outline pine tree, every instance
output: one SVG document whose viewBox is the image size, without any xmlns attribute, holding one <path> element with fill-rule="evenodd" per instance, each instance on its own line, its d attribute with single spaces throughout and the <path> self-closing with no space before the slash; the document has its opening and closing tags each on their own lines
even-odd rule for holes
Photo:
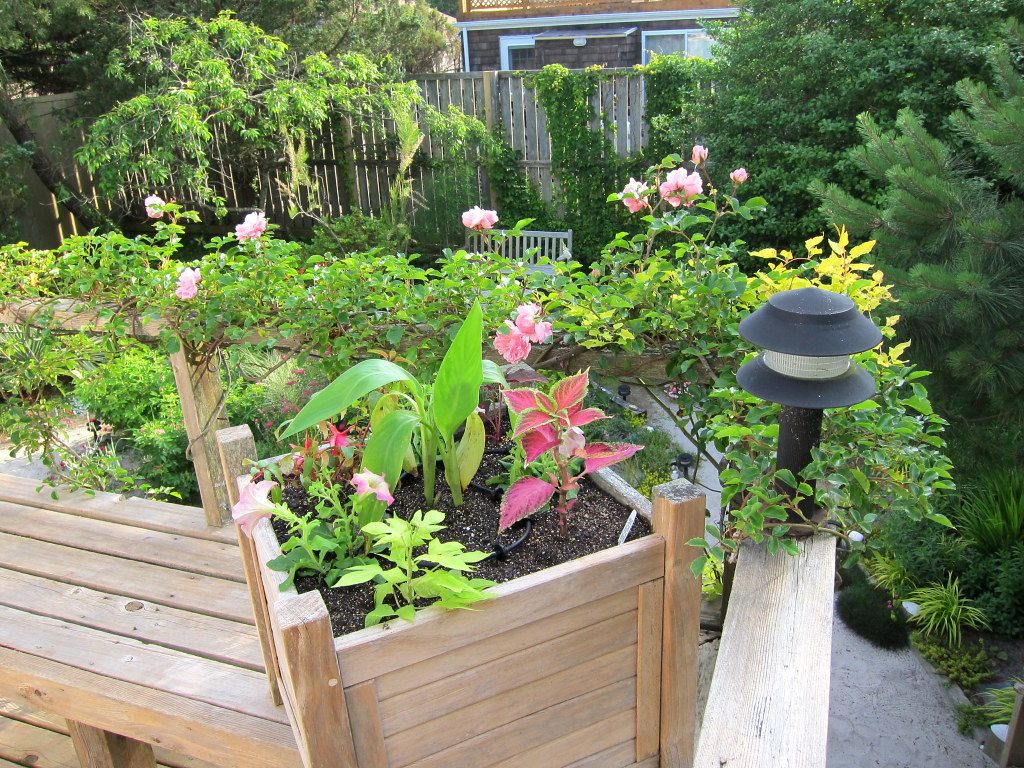
<svg viewBox="0 0 1024 768">
<path fill-rule="evenodd" d="M 993 56 L 994 87 L 969 80 L 960 81 L 955 88 L 964 108 L 951 116 L 952 123 L 974 152 L 972 157 L 933 137 L 910 110 L 900 111 L 894 131 L 883 131 L 868 114 L 859 117 L 859 129 L 865 143 L 851 154 L 855 163 L 874 179 L 886 184 L 886 192 L 878 206 L 853 198 L 834 185 L 818 189 L 828 219 L 879 241 L 875 250 L 896 286 L 903 318 L 902 333 L 912 341 L 911 356 L 935 376 L 929 388 L 941 412 L 952 421 L 949 436 L 965 469 L 1020 462 L 1024 448 L 1024 79 L 1016 69 L 1014 52 L 1024 45 L 1024 29 L 1014 20 L 1007 25 L 1007 44 Z"/>
</svg>

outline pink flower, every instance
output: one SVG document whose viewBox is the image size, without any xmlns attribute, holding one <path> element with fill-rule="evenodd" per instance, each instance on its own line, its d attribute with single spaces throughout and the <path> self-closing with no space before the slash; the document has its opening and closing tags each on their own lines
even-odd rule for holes
<svg viewBox="0 0 1024 768">
<path fill-rule="evenodd" d="M 175 292 L 176 297 L 183 300 L 189 300 L 195 298 L 198 292 L 198 285 L 201 280 L 200 269 L 185 268 L 180 274 L 178 280 Z"/>
<path fill-rule="evenodd" d="M 265 215 L 261 212 L 251 212 L 246 216 L 244 221 L 235 227 L 236 236 L 240 241 L 258 239 L 267 230 L 267 221 Z"/>
<path fill-rule="evenodd" d="M 340 431 L 334 424 L 328 424 L 328 428 L 330 433 L 327 443 L 331 449 L 337 449 L 350 445 L 347 437 L 350 427 Z"/>
<path fill-rule="evenodd" d="M 145 209 L 148 217 L 154 219 L 162 218 L 163 212 L 161 208 L 165 205 L 165 200 L 154 194 L 145 198 L 144 203 Z"/>
<path fill-rule="evenodd" d="M 551 322 L 538 322 L 537 317 L 542 311 L 541 307 L 533 302 L 518 306 L 515 324 L 516 328 L 534 343 L 543 343 L 551 334 Z"/>
<path fill-rule="evenodd" d="M 586 444 L 585 436 L 580 428 L 574 426 L 564 432 L 560 443 L 557 449 L 560 454 L 565 457 L 570 457 L 576 455 L 585 448 Z"/>
<path fill-rule="evenodd" d="M 679 168 L 668 173 L 666 179 L 659 187 L 660 195 L 673 207 L 677 207 L 681 204 L 690 204 L 691 198 L 703 192 L 703 184 L 700 176 L 697 172 L 689 173 L 683 168 Z M 682 196 L 676 193 L 683 192 Z"/>
<path fill-rule="evenodd" d="M 462 213 L 462 223 L 466 228 L 481 231 L 493 228 L 499 218 L 496 211 L 481 209 L 478 205 Z"/>
<path fill-rule="evenodd" d="M 622 191 L 623 195 L 630 194 L 635 197 L 624 197 L 622 201 L 629 211 L 634 214 L 650 206 L 648 202 L 643 196 L 650 189 L 646 184 L 631 177 L 629 183 L 626 184 Z"/>
<path fill-rule="evenodd" d="M 364 470 L 353 474 L 352 481 L 356 488 L 356 493 L 360 495 L 369 493 L 373 493 L 377 499 L 384 502 L 389 506 L 394 502 L 394 498 L 391 493 L 385 478 L 368 470 Z"/>
<path fill-rule="evenodd" d="M 250 478 L 239 479 L 239 500 L 232 508 L 232 518 L 245 534 L 251 537 L 254 526 L 261 519 L 271 517 L 277 507 L 268 498 L 269 492 L 278 484 L 272 481 L 264 480 L 254 484 Z"/>
<path fill-rule="evenodd" d="M 691 158 L 694 165 L 700 165 L 707 160 L 709 153 L 708 149 L 702 145 L 697 145 L 693 146 Z"/>
<path fill-rule="evenodd" d="M 510 320 L 504 321 L 509 329 L 508 333 L 498 333 L 495 338 L 494 346 L 504 359 L 509 363 L 517 363 L 527 358 L 531 350 L 530 338 L 525 334 Z"/>
<path fill-rule="evenodd" d="M 739 185 L 747 181 L 749 176 L 747 170 L 741 166 L 730 173 L 730 178 L 735 185 Z"/>
</svg>

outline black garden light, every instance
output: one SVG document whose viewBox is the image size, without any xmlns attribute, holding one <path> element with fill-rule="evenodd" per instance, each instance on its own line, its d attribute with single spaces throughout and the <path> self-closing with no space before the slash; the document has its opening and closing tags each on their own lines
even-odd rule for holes
<svg viewBox="0 0 1024 768">
<path fill-rule="evenodd" d="M 849 297 L 814 287 L 779 292 L 739 324 L 739 332 L 742 337 L 763 350 L 755 359 L 742 366 L 737 373 L 737 380 L 744 390 L 762 399 L 781 404 L 777 468 L 791 470 L 796 478 L 811 461 L 811 451 L 820 441 L 823 409 L 849 406 L 870 398 L 875 393 L 875 384 L 870 374 L 850 359 L 850 355 L 871 349 L 882 342 L 881 332 L 856 306 Z M 815 519 L 814 493 L 800 502 L 801 511 L 807 519 Z M 787 492 L 794 496 L 797 489 L 787 488 Z M 800 522 L 794 515 L 788 522 Z"/>
</svg>

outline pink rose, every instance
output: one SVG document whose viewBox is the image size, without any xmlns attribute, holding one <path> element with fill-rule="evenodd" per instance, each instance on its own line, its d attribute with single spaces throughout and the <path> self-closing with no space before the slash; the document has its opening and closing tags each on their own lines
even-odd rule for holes
<svg viewBox="0 0 1024 768">
<path fill-rule="evenodd" d="M 629 181 L 622 190 L 622 194 L 630 194 L 635 196 L 622 198 L 623 203 L 631 213 L 637 213 L 645 208 L 649 207 L 649 203 L 643 196 L 650 189 L 646 184 L 631 177 Z"/>
<path fill-rule="evenodd" d="M 148 217 L 154 219 L 162 218 L 163 214 L 162 208 L 165 204 L 165 201 L 157 195 L 151 195 L 145 198 L 144 203 L 145 209 Z"/>
<path fill-rule="evenodd" d="M 176 297 L 182 300 L 189 300 L 195 298 L 198 292 L 198 285 L 201 280 L 200 269 L 185 268 L 180 274 L 178 280 L 175 292 Z"/>
<path fill-rule="evenodd" d="M 493 228 L 499 219 L 496 211 L 481 209 L 478 205 L 462 213 L 462 223 L 466 228 L 478 231 L 482 231 Z"/>
<path fill-rule="evenodd" d="M 735 185 L 739 185 L 747 181 L 749 176 L 747 170 L 741 166 L 730 173 L 730 178 Z"/>
<path fill-rule="evenodd" d="M 271 517 L 276 507 L 268 498 L 269 493 L 278 483 L 266 480 L 256 483 L 249 478 L 239 480 L 239 500 L 231 509 L 233 520 L 245 534 L 251 537 L 253 528 L 260 519 Z"/>
<path fill-rule="evenodd" d="M 529 337 L 525 334 L 510 320 L 504 321 L 509 329 L 509 333 L 498 333 L 495 338 L 495 348 L 508 363 L 517 363 L 527 358 L 532 348 Z"/>
<path fill-rule="evenodd" d="M 373 493 L 377 499 L 384 502 L 389 506 L 394 502 L 394 498 L 391 493 L 385 478 L 368 470 L 364 470 L 354 474 L 352 478 L 352 482 L 355 486 L 357 495 Z"/>
<path fill-rule="evenodd" d="M 709 153 L 708 149 L 702 145 L 697 145 L 693 146 L 691 158 L 694 165 L 700 165 L 707 160 Z"/>
<path fill-rule="evenodd" d="M 250 213 L 246 216 L 244 221 L 236 226 L 235 231 L 236 236 L 240 241 L 258 239 L 266 231 L 268 223 L 264 214 L 258 211 Z"/>
<path fill-rule="evenodd" d="M 691 198 L 703 192 L 703 181 L 697 172 L 689 173 L 683 168 L 679 168 L 668 173 L 666 179 L 659 187 L 659 194 L 673 207 L 677 207 L 681 204 L 689 205 Z M 684 195 L 678 195 L 681 191 Z"/>
<path fill-rule="evenodd" d="M 533 343 L 543 343 L 551 334 L 551 322 L 538 322 L 537 317 L 542 311 L 541 307 L 533 302 L 521 305 L 517 309 L 517 315 L 514 326 Z"/>
</svg>

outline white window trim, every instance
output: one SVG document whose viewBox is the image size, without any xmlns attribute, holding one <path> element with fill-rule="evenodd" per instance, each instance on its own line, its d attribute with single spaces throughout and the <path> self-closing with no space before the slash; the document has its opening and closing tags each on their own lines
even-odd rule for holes
<svg viewBox="0 0 1024 768">
<path fill-rule="evenodd" d="M 509 53 L 510 49 L 535 48 L 535 37 L 532 35 L 504 35 L 499 38 L 500 52 L 500 70 L 510 70 L 510 58 Z"/>
<path fill-rule="evenodd" d="M 641 50 L 642 55 L 641 59 L 641 63 L 647 65 L 650 60 L 648 45 L 648 39 L 652 37 L 673 36 L 684 35 L 686 50 L 684 50 L 685 55 L 689 55 L 689 36 L 698 34 L 707 35 L 706 29 L 702 28 L 689 28 L 685 29 L 642 31 Z"/>
</svg>

